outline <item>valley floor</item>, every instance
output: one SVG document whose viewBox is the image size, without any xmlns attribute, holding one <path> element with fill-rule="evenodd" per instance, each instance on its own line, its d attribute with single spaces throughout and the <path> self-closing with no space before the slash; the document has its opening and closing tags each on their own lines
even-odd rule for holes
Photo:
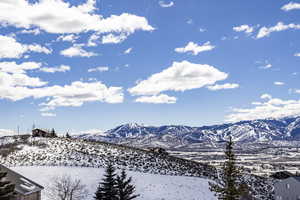
<svg viewBox="0 0 300 200">
<path fill-rule="evenodd" d="M 192 177 L 163 175 L 151 174 L 129 171 L 128 175 L 133 177 L 134 184 L 136 185 L 137 193 L 141 195 L 136 200 L 216 200 L 212 192 L 209 191 L 208 181 L 207 179 Z M 87 200 L 93 200 L 93 195 L 96 190 L 98 184 L 102 179 L 104 172 L 104 168 L 94 168 L 72 167 L 56 167 L 34 166 L 29 167 L 13 167 L 14 170 L 29 178 L 45 187 L 42 196 L 42 200 L 49 200 L 46 195 L 47 189 L 52 177 L 63 175 L 69 175 L 73 178 L 81 179 L 88 188 L 89 190 L 89 195 Z"/>
<path fill-rule="evenodd" d="M 272 174 L 279 171 L 288 171 L 292 173 L 300 172 L 300 141 L 286 142 L 280 142 L 264 143 L 237 144 L 236 147 L 237 164 L 244 167 L 249 173 L 254 174 L 260 176 L 268 177 Z M 208 164 L 219 168 L 224 164 L 225 158 L 223 150 L 224 148 L 223 146 L 213 147 L 203 147 L 185 150 L 172 150 L 167 152 L 173 156 Z"/>
</svg>

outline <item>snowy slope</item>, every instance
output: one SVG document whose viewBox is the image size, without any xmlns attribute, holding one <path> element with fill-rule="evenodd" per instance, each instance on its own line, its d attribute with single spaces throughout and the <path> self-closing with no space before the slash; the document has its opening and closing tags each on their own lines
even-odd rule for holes
<svg viewBox="0 0 300 200">
<path fill-rule="evenodd" d="M 212 192 L 209 191 L 207 179 L 190 177 L 159 175 L 135 172 L 128 172 L 129 176 L 132 176 L 137 189 L 137 193 L 141 195 L 137 200 L 216 200 Z M 74 178 L 78 178 L 82 180 L 84 184 L 88 186 L 89 194 L 88 200 L 93 200 L 93 195 L 99 182 L 104 174 L 104 169 L 102 168 L 57 167 L 15 167 L 14 170 L 44 186 L 46 188 L 42 195 L 42 200 L 49 200 L 45 194 L 47 189 L 47 186 L 51 180 L 51 177 L 57 176 L 65 174 L 70 175 Z"/>
<path fill-rule="evenodd" d="M 186 160 L 163 154 L 159 154 L 148 151 L 135 148 L 100 142 L 90 142 L 77 139 L 55 138 L 27 138 L 7 137 L 5 138 L 0 138 L 0 145 L 4 141 L 6 145 L 0 147 L 0 163 L 9 167 L 28 166 L 39 166 L 82 167 L 101 168 L 107 165 L 107 163 L 111 163 L 118 168 L 124 168 L 130 171 L 164 175 L 189 176 L 194 177 L 207 178 L 213 180 L 217 174 L 215 168 L 209 165 Z M 241 177 L 241 181 L 246 182 L 251 189 L 252 194 L 262 200 L 270 200 L 269 195 L 272 188 L 272 184 L 269 179 L 262 178 L 251 175 L 246 175 Z M 6 152 L 6 147 L 11 151 Z M 154 189 L 157 186 L 152 185 Z M 5 154 L 2 153 L 5 149 Z"/>
<path fill-rule="evenodd" d="M 233 140 L 238 143 L 268 142 L 273 141 L 283 141 L 300 140 L 300 117 L 291 117 L 289 118 L 245 121 L 234 123 L 210 126 L 196 127 L 169 125 L 171 126 L 148 126 L 140 125 L 135 123 L 122 125 L 100 134 L 82 134 L 76 137 L 90 140 L 105 141 L 141 147 L 154 146 L 159 146 L 165 148 L 173 148 L 192 145 L 194 144 L 209 143 L 216 144 L 228 140 L 229 135 L 232 136 Z"/>
<path fill-rule="evenodd" d="M 117 168 L 124 168 L 130 171 L 164 175 L 189 176 L 194 177 L 207 178 L 213 180 L 217 175 L 215 167 L 204 164 L 178 158 L 164 154 L 158 154 L 153 152 L 130 147 L 123 146 L 101 142 L 90 142 L 77 139 L 55 138 L 22 138 L 13 137 L 11 138 L 7 137 L 3 140 L 10 145 L 0 147 L 0 163 L 10 167 L 25 166 L 39 166 L 82 167 L 101 168 L 111 162 Z M 252 194 L 262 200 L 269 200 L 269 194 L 272 188 L 272 183 L 267 179 L 245 174 L 241 179 L 242 182 L 246 182 L 251 189 Z M 3 151 L 8 147 L 11 151 L 6 152 L 3 156 Z M 157 186 L 153 185 L 154 189 Z M 1 137 L 0 144 L 1 145 Z"/>
<path fill-rule="evenodd" d="M 77 139 L 55 138 L 32 138 L 30 137 L 26 140 L 19 141 L 17 138 L 15 143 L 13 143 L 14 138 L 4 138 L 6 142 L 9 141 L 14 147 L 14 151 L 10 152 L 7 156 L 1 156 L 1 150 L 0 153 L 0 163 L 9 166 L 31 166 L 35 165 L 44 166 L 70 166 L 93 167 L 104 167 L 109 162 L 120 168 L 126 168 L 130 170 L 137 171 L 173 175 L 200 176 L 214 176 L 214 168 L 207 165 L 191 161 L 181 159 L 166 155 L 162 155 L 147 151 L 123 146 L 100 142 L 88 142 Z"/>
</svg>

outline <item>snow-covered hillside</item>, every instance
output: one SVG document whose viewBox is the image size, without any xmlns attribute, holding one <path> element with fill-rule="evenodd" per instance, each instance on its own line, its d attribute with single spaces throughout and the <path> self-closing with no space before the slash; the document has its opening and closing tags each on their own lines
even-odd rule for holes
<svg viewBox="0 0 300 200">
<path fill-rule="evenodd" d="M 128 174 L 133 177 L 133 181 L 136 186 L 137 193 L 141 195 L 137 200 L 216 200 L 212 192 L 209 191 L 207 179 L 191 177 L 159 175 L 145 173 L 133 172 L 129 171 Z M 44 200 L 51 200 L 46 197 L 47 186 L 51 181 L 52 177 L 63 175 L 65 174 L 70 175 L 74 178 L 81 179 L 85 185 L 87 185 L 89 192 L 88 200 L 93 200 L 93 195 L 96 190 L 96 188 L 104 173 L 104 168 L 90 168 L 68 167 L 15 167 L 14 170 L 44 186 L 45 188 L 42 198 Z"/>
<path fill-rule="evenodd" d="M 30 138 L 32 137 L 22 139 L 18 138 L 6 137 L 3 142 L 7 146 L 3 146 L 0 152 L 0 163 L 10 166 L 30 166 L 34 165 L 47 166 L 71 166 L 94 167 L 104 167 L 109 162 L 120 168 L 124 167 L 130 170 L 136 171 L 172 175 L 201 176 L 214 176 L 214 168 L 208 165 L 177 158 L 163 154 L 163 155 L 148 151 L 100 142 L 89 142 L 80 140 L 61 138 Z M 6 148 L 12 151 L 1 156 L 1 152 L 6 150 Z"/>
<path fill-rule="evenodd" d="M 283 141 L 300 140 L 300 117 L 291 117 L 289 118 L 245 121 L 234 123 L 210 126 L 196 127 L 168 125 L 170 126 L 148 126 L 140 125 L 135 123 L 122 125 L 110 130 L 96 134 L 95 133 L 91 134 L 87 133 L 79 135 L 77 137 L 90 140 L 105 141 L 141 147 L 152 146 L 159 146 L 165 148 L 191 147 L 195 144 L 210 143 L 214 145 L 227 140 L 229 135 L 232 136 L 233 140 L 238 143 L 268 142 L 273 141 Z"/>
<path fill-rule="evenodd" d="M 130 171 L 162 175 L 183 176 L 187 176 L 205 178 L 212 180 L 217 177 L 216 169 L 209 165 L 178 158 L 162 153 L 161 154 L 150 151 L 143 150 L 135 148 L 101 142 L 93 142 L 76 139 L 58 138 L 33 138 L 25 137 L 10 137 L 0 138 L 0 163 L 10 167 L 19 166 L 55 166 L 84 167 L 101 168 L 105 166 L 109 163 L 113 164 L 117 168 L 124 168 Z M 245 174 L 240 180 L 246 183 L 250 188 L 252 194 L 262 200 L 269 200 L 272 188 L 272 184 L 269 179 L 254 176 Z"/>
</svg>

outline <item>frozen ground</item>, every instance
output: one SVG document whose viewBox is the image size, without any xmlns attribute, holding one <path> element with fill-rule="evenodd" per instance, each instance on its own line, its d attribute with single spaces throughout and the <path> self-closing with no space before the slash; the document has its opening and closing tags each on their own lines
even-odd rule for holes
<svg viewBox="0 0 300 200">
<path fill-rule="evenodd" d="M 141 195 L 137 200 L 216 200 L 213 194 L 209 191 L 208 180 L 200 178 L 179 176 L 157 175 L 130 171 L 128 174 L 133 177 L 137 189 L 137 193 Z M 45 192 L 52 177 L 65 174 L 70 175 L 74 178 L 79 178 L 88 186 L 89 194 L 88 200 L 92 200 L 97 186 L 102 177 L 104 172 L 104 168 L 93 168 L 71 167 L 47 167 L 41 166 L 37 167 L 14 167 L 13 169 L 36 182 L 44 186 L 45 188 L 42 198 L 44 200 L 50 200 L 45 196 Z"/>
</svg>

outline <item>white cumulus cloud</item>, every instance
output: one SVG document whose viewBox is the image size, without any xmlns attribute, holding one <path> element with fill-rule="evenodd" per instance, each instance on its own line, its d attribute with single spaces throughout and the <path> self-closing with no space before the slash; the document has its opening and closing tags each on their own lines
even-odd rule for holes
<svg viewBox="0 0 300 200">
<path fill-rule="evenodd" d="M 100 35 L 96 33 L 95 33 L 91 35 L 88 40 L 87 46 L 91 46 L 89 47 L 93 46 L 97 46 L 97 43 L 100 37 Z"/>
<path fill-rule="evenodd" d="M 262 96 L 265 101 L 261 102 L 254 102 L 252 103 L 253 107 L 251 108 L 235 108 L 233 109 L 231 114 L 230 114 L 225 117 L 226 121 L 233 122 L 245 120 L 265 119 L 268 118 L 280 118 L 290 116 L 300 115 L 300 100 L 284 100 L 277 98 L 273 98 L 269 95 L 265 94 L 266 95 L 262 95 Z"/>
<path fill-rule="evenodd" d="M 112 34 L 107 34 L 109 35 L 104 35 L 102 38 L 102 43 L 104 44 L 108 44 L 110 43 L 115 44 L 123 42 L 127 37 L 127 35 L 125 34 L 116 35 Z"/>
<path fill-rule="evenodd" d="M 294 92 L 298 94 L 300 94 L 300 89 L 295 89 Z"/>
<path fill-rule="evenodd" d="M 77 107 L 81 106 L 86 102 L 95 102 L 100 101 L 98 102 L 115 103 L 119 103 L 123 102 L 123 93 L 121 87 L 108 87 L 100 82 L 90 82 L 88 83 L 77 81 L 70 85 L 60 86 L 53 86 L 34 90 L 32 95 L 37 98 L 46 97 L 50 97 L 50 100 L 40 105 L 43 106 L 43 111 L 56 109 L 54 108 L 58 107 Z"/>
<path fill-rule="evenodd" d="M 155 30 L 148 22 L 146 18 L 126 13 L 119 15 L 112 15 L 109 17 L 105 18 L 101 15 L 94 13 L 97 9 L 95 6 L 97 0 L 88 0 L 83 4 L 76 6 L 72 5 L 68 2 L 61 0 L 42 0 L 32 3 L 26 0 L 13 0 L 11 1 L 0 1 L 0 23 L 13 26 L 20 28 L 25 28 L 27 29 L 36 27 L 49 33 L 76 33 L 92 31 L 103 33 L 115 32 L 120 33 L 133 33 L 138 30 L 149 31 Z"/>
<path fill-rule="evenodd" d="M 269 94 L 265 94 L 267 93 L 263 94 L 262 94 L 260 98 L 263 99 L 272 99 L 272 96 Z"/>
<path fill-rule="evenodd" d="M 284 5 L 284 7 L 283 5 L 281 9 L 285 11 L 296 10 L 296 9 L 300 9 L 300 3 L 291 2 L 287 4 Z"/>
<path fill-rule="evenodd" d="M 207 42 L 202 45 L 199 45 L 193 42 L 189 42 L 185 47 L 176 48 L 175 51 L 179 53 L 193 52 L 192 53 L 193 55 L 197 55 L 201 52 L 214 50 L 213 49 L 216 47 L 212 45 L 211 46 L 210 42 Z"/>
<path fill-rule="evenodd" d="M 127 49 L 122 53 L 127 54 L 131 53 L 131 52 L 133 48 L 129 48 Z"/>
<path fill-rule="evenodd" d="M 46 117 L 56 117 L 56 114 L 55 113 L 47 112 L 43 112 L 42 111 L 41 116 Z"/>
<path fill-rule="evenodd" d="M 68 48 L 61 51 L 60 54 L 67 57 L 88 57 L 97 56 L 98 54 L 93 52 L 89 52 L 83 49 L 82 48 L 83 45 L 81 44 L 74 44 L 74 45 Z"/>
<path fill-rule="evenodd" d="M 115 103 L 119 103 L 123 102 L 123 93 L 121 87 L 108 87 L 100 82 L 85 82 L 77 81 L 73 82 L 69 85 L 59 86 L 61 85 L 45 86 L 46 82 L 42 82 L 37 78 L 33 78 L 29 77 L 24 74 L 18 74 L 17 73 L 18 77 L 12 76 L 7 76 L 7 74 L 0 72 L 0 99 L 8 99 L 14 101 L 16 101 L 31 97 L 36 99 L 47 98 L 45 102 L 41 104 L 42 108 L 41 111 L 45 112 L 51 110 L 55 109 L 57 107 L 65 107 L 70 106 L 77 107 L 81 106 L 86 102 L 98 102 Z M 45 87 L 38 87 L 43 86 Z"/>
<path fill-rule="evenodd" d="M 62 35 L 57 38 L 57 41 L 65 41 L 74 43 L 79 37 L 78 35 L 72 34 L 68 34 L 66 35 Z"/>
<path fill-rule="evenodd" d="M 298 24 L 291 23 L 289 24 L 285 24 L 282 22 L 278 22 L 276 25 L 268 28 L 269 27 L 264 27 L 260 28 L 260 29 L 256 37 L 258 39 L 269 36 L 272 32 L 278 32 L 290 29 L 300 29 L 300 25 Z"/>
<path fill-rule="evenodd" d="M 36 28 L 34 29 L 25 29 L 21 31 L 20 32 L 20 33 L 25 34 L 30 34 L 37 35 L 41 34 L 41 33 L 40 29 Z"/>
<path fill-rule="evenodd" d="M 233 83 L 226 83 L 224 84 L 220 84 L 222 85 L 217 84 L 215 85 L 207 86 L 208 89 L 213 91 L 227 89 L 234 89 L 239 87 L 239 84 Z"/>
<path fill-rule="evenodd" d="M 19 58 L 23 56 L 23 54 L 27 53 L 28 52 L 33 52 L 49 54 L 53 51 L 45 47 L 41 46 L 37 44 L 23 44 L 18 42 L 15 38 L 7 36 L 0 35 L 0 58 Z"/>
<path fill-rule="evenodd" d="M 0 62 L 0 72 L 13 73 L 26 73 L 26 71 L 31 70 L 39 69 L 40 68 L 42 64 L 41 63 L 33 62 L 25 62 L 18 64 L 15 62 Z"/>
<path fill-rule="evenodd" d="M 203 64 L 196 64 L 186 61 L 180 62 L 175 62 L 169 67 L 161 72 L 151 75 L 148 79 L 138 82 L 137 85 L 127 90 L 133 95 L 156 95 L 162 92 L 167 91 L 182 91 L 194 89 L 203 87 L 214 84 L 218 81 L 225 80 L 228 76 L 228 74 L 220 71 L 214 67 L 209 65 Z"/>
<path fill-rule="evenodd" d="M 284 82 L 276 81 L 275 80 L 274 85 L 281 86 L 285 84 Z"/>
<path fill-rule="evenodd" d="M 66 65 L 61 65 L 58 67 L 44 67 L 40 68 L 40 72 L 41 71 L 49 73 L 62 72 L 70 71 L 71 67 Z"/>
<path fill-rule="evenodd" d="M 109 67 L 105 66 L 98 66 L 100 67 L 92 68 L 88 69 L 88 72 L 102 72 L 110 70 L 109 69 Z"/>
<path fill-rule="evenodd" d="M 41 63 L 30 62 L 26 62 L 18 64 L 14 62 L 0 62 L 0 99 L 6 99 L 16 101 L 28 98 L 41 99 L 45 99 L 45 102 L 41 104 L 42 108 L 41 109 L 42 112 L 47 112 L 61 106 L 80 106 L 87 102 L 95 102 L 118 103 L 123 102 L 123 92 L 122 87 L 108 87 L 104 84 L 98 81 L 88 82 L 75 81 L 68 85 L 61 86 L 57 85 L 47 86 L 48 83 L 42 80 L 38 77 L 32 77 L 27 74 L 27 71 L 40 69 L 39 70 L 52 73 L 68 71 L 71 67 L 63 65 L 55 68 L 47 68 L 41 67 Z"/>
<path fill-rule="evenodd" d="M 135 100 L 135 102 L 144 103 L 162 104 L 172 104 L 176 103 L 177 100 L 176 97 L 172 97 L 164 94 L 160 94 L 160 95 L 147 96 L 143 96 L 139 97 Z"/>
<path fill-rule="evenodd" d="M 248 34 L 252 33 L 254 30 L 255 29 L 251 26 L 245 24 L 243 25 L 238 26 L 234 27 L 233 26 L 233 30 L 237 32 L 244 32 Z"/>
<path fill-rule="evenodd" d="M 259 67 L 262 69 L 268 69 L 272 67 L 272 64 L 268 63 L 262 66 Z"/>
<path fill-rule="evenodd" d="M 4 72 L 0 72 L 0 97 L 1 98 L 2 94 L 4 97 L 6 93 L 10 93 L 13 91 L 8 91 L 10 87 L 22 87 L 26 86 L 31 87 L 38 87 L 46 85 L 48 83 L 41 80 L 37 77 L 29 77 L 28 75 L 19 73 L 12 73 L 14 74 Z M 2 88 L 7 89 L 7 91 L 6 92 L 2 90 L 1 89 Z"/>
<path fill-rule="evenodd" d="M 174 6 L 174 2 L 173 1 L 167 2 L 166 2 L 162 0 L 160 2 L 159 0 L 159 5 L 164 8 L 166 8 Z"/>
</svg>

